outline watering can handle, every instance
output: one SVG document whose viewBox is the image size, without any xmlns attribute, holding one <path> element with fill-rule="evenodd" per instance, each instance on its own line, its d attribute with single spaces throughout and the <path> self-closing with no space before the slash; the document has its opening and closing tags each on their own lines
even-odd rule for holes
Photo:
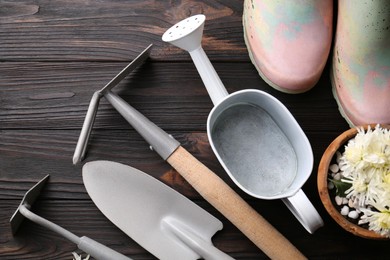
<svg viewBox="0 0 390 260">
<path fill-rule="evenodd" d="M 212 205 L 218 210 L 257 246 L 272 259 L 306 259 L 306 257 L 281 234 L 248 204 L 228 185 L 213 172 L 200 162 L 181 146 L 179 146 L 166 161 L 179 172 L 186 180 L 190 184 Z"/>
<path fill-rule="evenodd" d="M 301 188 L 296 194 L 290 197 L 284 198 L 282 200 L 293 214 L 309 233 L 313 234 L 316 230 L 324 225 L 323 221 L 321 217 L 313 205 L 302 190 Z"/>
</svg>

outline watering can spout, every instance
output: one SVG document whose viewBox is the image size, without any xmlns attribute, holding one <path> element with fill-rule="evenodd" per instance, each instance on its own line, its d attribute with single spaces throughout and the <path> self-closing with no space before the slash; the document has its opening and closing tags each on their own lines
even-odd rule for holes
<svg viewBox="0 0 390 260">
<path fill-rule="evenodd" d="M 183 20 L 174 25 L 165 32 L 162 37 L 162 40 L 189 52 L 192 59 L 205 85 L 214 105 L 215 106 L 228 96 L 228 93 L 222 82 L 201 46 L 201 42 L 202 38 L 204 25 L 206 17 L 202 14 L 198 14 Z"/>
<path fill-rule="evenodd" d="M 176 24 L 166 31 L 162 37 L 162 40 L 187 51 L 190 52 L 200 47 L 202 38 L 205 19 L 206 19 L 204 15 L 200 14 L 188 18 Z"/>
</svg>

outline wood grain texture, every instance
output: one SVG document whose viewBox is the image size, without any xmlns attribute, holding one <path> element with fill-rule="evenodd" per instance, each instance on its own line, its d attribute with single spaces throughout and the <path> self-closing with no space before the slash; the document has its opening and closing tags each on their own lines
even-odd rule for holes
<svg viewBox="0 0 390 260">
<path fill-rule="evenodd" d="M 81 63 L 70 62 L 62 63 L 14 63 L 6 62 L 0 64 L 0 70 L 2 74 L 0 81 L 0 129 L 79 129 L 82 125 L 93 92 L 101 88 L 128 63 L 103 63 L 97 62 Z M 193 63 L 162 63 L 149 60 L 140 68 L 128 77 L 113 90 L 157 125 L 167 131 L 175 130 L 206 131 L 207 116 L 212 108 L 212 103 Z M 336 103 L 332 96 L 329 75 L 324 73 L 320 81 L 314 89 L 306 93 L 298 95 L 290 95 L 279 92 L 267 85 L 259 76 L 253 65 L 249 63 L 216 63 L 215 68 L 225 85 L 229 93 L 248 88 L 263 90 L 278 98 L 292 113 L 305 131 L 336 131 L 347 128 L 347 124 L 338 111 Z M 102 98 L 94 128 L 108 129 L 128 129 L 128 123 Z"/>
<path fill-rule="evenodd" d="M 156 44 L 156 51 L 152 53 L 152 57 L 159 60 L 190 60 L 184 52 L 161 41 L 162 34 L 171 26 L 177 22 L 191 15 L 199 13 L 206 13 L 208 18 L 203 42 L 205 49 L 210 51 L 211 57 L 229 61 L 234 60 L 247 60 L 248 58 L 242 35 L 242 29 L 237 25 L 241 22 L 242 10 L 242 0 L 222 1 L 156 1 L 148 0 L 144 1 L 128 0 L 81 1 L 77 0 L 33 1 L 16 1 L 0 1 L 0 37 L 1 41 L 0 60 L 5 61 L 11 60 L 60 61 L 68 60 L 91 61 L 110 61 L 127 60 L 129 56 L 135 56 L 151 43 Z"/>
<path fill-rule="evenodd" d="M 307 93 L 298 95 L 283 94 L 269 87 L 259 76 L 249 59 L 243 38 L 242 23 L 242 0 L 217 1 L 213 0 L 196 1 L 184 0 L 162 1 L 114 0 L 0 0 L 0 259 L 71 259 L 71 252 L 76 250 L 76 246 L 47 230 L 28 221 L 24 222 L 15 238 L 10 233 L 9 220 L 26 191 L 47 174 L 51 176 L 33 209 L 37 213 L 79 235 L 87 235 L 135 259 L 156 259 L 118 229 L 103 216 L 90 199 L 83 185 L 81 174 L 82 165 L 72 166 L 72 156 L 92 93 L 101 88 L 129 62 L 150 43 L 154 44 L 150 59 L 113 90 L 151 120 L 174 137 L 192 154 L 220 177 L 310 259 L 388 259 L 388 242 L 367 240 L 353 236 L 340 228 L 327 214 L 320 201 L 316 186 L 318 162 L 329 143 L 340 133 L 347 129 L 348 125 L 340 115 L 331 92 L 328 64 L 318 84 Z M 212 103 L 188 53 L 161 41 L 162 33 L 179 20 L 197 13 L 204 13 L 207 18 L 202 44 L 229 93 L 246 88 L 263 90 L 278 98 L 292 113 L 307 135 L 312 145 L 315 161 L 312 174 L 303 189 L 323 217 L 326 225 L 311 236 L 306 232 L 281 201 L 267 201 L 255 199 L 245 194 L 228 177 L 213 154 L 207 139 L 206 122 Z M 133 166 L 169 185 L 224 222 L 224 228 L 213 237 L 213 244 L 236 259 L 267 259 L 266 255 L 253 244 L 224 217 L 201 197 L 168 163 L 164 162 L 108 103 L 102 98 L 89 145 L 86 160 L 110 160 Z"/>
</svg>

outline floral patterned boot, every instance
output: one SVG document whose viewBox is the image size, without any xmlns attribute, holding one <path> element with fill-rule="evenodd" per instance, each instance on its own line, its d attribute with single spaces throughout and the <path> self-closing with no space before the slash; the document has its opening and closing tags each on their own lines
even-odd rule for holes
<svg viewBox="0 0 390 260">
<path fill-rule="evenodd" d="M 332 37 L 333 0 L 278 0 L 244 0 L 244 6 L 243 23 L 245 40 L 251 61 L 254 64 L 260 75 L 269 85 L 283 92 L 290 93 L 299 93 L 304 92 L 310 89 L 316 84 L 320 77 L 327 61 L 330 50 Z"/>
<path fill-rule="evenodd" d="M 351 126 L 372 123 L 377 123 L 390 124 L 390 0 L 376 0 L 372 1 L 358 0 L 339 0 L 338 5 L 338 17 L 332 63 L 331 80 L 332 80 L 333 92 L 338 104 L 340 112 Z"/>
</svg>

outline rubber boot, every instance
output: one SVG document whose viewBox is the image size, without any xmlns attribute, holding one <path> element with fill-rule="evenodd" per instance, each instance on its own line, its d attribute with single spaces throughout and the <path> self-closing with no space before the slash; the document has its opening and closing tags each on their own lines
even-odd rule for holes
<svg viewBox="0 0 390 260">
<path fill-rule="evenodd" d="M 332 61 L 331 79 L 333 92 L 341 113 L 350 125 L 350 127 L 370 123 L 377 123 L 390 124 L 390 0 L 339 0 L 338 5 L 338 13 L 337 26 Z"/>
<path fill-rule="evenodd" d="M 260 75 L 269 85 L 283 92 L 290 93 L 299 93 L 304 92 L 312 88 L 318 81 L 322 73 L 328 58 L 332 41 L 333 11 L 333 0 L 244 0 L 243 24 L 245 41 L 252 63 L 254 64 Z"/>
</svg>

